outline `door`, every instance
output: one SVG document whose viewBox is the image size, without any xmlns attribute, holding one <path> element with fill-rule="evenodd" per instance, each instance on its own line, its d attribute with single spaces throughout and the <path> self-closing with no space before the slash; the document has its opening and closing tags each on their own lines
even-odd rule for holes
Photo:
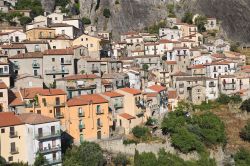
<svg viewBox="0 0 250 166">
<path fill-rule="evenodd" d="M 16 152 L 16 149 L 15 142 L 12 142 L 11 145 L 11 152 Z"/>
<path fill-rule="evenodd" d="M 101 131 L 98 131 L 97 134 L 97 139 L 101 139 Z"/>
<path fill-rule="evenodd" d="M 15 134 L 15 128 L 14 127 L 10 127 L 10 136 L 14 136 Z"/>
<path fill-rule="evenodd" d="M 42 128 L 38 128 L 38 136 L 41 137 L 43 136 L 43 132 Z"/>
<path fill-rule="evenodd" d="M 54 135 L 55 135 L 55 126 L 51 126 L 51 134 Z"/>
<path fill-rule="evenodd" d="M 19 42 L 19 37 L 17 35 L 15 38 L 15 42 Z"/>
<path fill-rule="evenodd" d="M 56 97 L 56 105 L 60 105 L 60 98 L 58 97 Z"/>
</svg>

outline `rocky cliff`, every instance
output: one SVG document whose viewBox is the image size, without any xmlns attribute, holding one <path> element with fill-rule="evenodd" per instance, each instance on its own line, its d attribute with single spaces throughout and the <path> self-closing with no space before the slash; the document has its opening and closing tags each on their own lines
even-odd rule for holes
<svg viewBox="0 0 250 166">
<path fill-rule="evenodd" d="M 40 0 L 42 5 L 44 9 L 44 11 L 48 12 L 52 12 L 54 10 L 55 4 L 55 0 Z"/>
<path fill-rule="evenodd" d="M 124 31 L 140 29 L 160 20 L 165 19 L 167 14 L 166 4 L 172 0 L 80 0 L 81 12 L 81 16 L 91 17 L 92 23 L 98 25 L 98 30 L 110 30 L 116 35 Z M 250 42 L 250 23 L 250 0 L 177 0 L 181 2 L 180 3 L 180 13 L 188 9 L 194 12 L 203 13 L 211 17 L 216 17 L 222 22 L 222 26 L 226 33 L 228 37 L 234 40 L 239 41 L 246 42 Z M 107 19 L 103 17 L 102 12 L 104 8 L 109 8 L 111 12 L 111 18 Z"/>
</svg>

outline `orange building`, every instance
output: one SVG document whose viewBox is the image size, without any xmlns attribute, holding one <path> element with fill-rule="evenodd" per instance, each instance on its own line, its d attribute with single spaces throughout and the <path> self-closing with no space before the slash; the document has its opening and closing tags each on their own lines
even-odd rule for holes
<svg viewBox="0 0 250 166">
<path fill-rule="evenodd" d="M 109 137 L 110 129 L 110 119 L 108 107 L 108 100 L 97 94 L 91 94 L 89 95 L 84 95 L 70 99 L 67 103 L 67 114 L 65 114 L 65 124 L 68 134 L 70 135 L 74 138 L 74 142 L 77 144 L 81 141 L 86 140 L 90 141 L 100 139 L 107 138 Z"/>
</svg>

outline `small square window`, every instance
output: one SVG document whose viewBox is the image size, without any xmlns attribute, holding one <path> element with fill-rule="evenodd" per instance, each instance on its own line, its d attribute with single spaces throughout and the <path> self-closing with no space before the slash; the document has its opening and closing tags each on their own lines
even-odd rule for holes
<svg viewBox="0 0 250 166">
<path fill-rule="evenodd" d="M 48 111 L 51 113 L 52 113 L 52 110 Z"/>
<path fill-rule="evenodd" d="M 52 62 L 55 62 L 55 58 L 52 58 Z"/>
<path fill-rule="evenodd" d="M 13 156 L 9 157 L 8 156 L 8 161 L 13 161 Z"/>
<path fill-rule="evenodd" d="M 1 133 L 5 133 L 5 129 L 1 129 Z"/>
<path fill-rule="evenodd" d="M 55 74 L 54 76 L 53 74 L 53 78 L 56 78 Z"/>
<path fill-rule="evenodd" d="M 3 97 L 3 92 L 0 92 L 0 97 Z"/>
<path fill-rule="evenodd" d="M 33 113 L 33 110 L 30 110 L 30 113 Z"/>
<path fill-rule="evenodd" d="M 41 110 L 37 110 L 37 114 L 41 114 Z"/>
</svg>

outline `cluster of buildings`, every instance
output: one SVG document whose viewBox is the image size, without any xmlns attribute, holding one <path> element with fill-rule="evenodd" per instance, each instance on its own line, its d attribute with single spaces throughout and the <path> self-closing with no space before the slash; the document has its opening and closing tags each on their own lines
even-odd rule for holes
<svg viewBox="0 0 250 166">
<path fill-rule="evenodd" d="M 159 34 L 154 34 L 134 32 L 128 32 L 121 35 L 119 42 L 114 42 L 108 32 L 98 32 L 96 26 L 89 26 L 85 27 L 80 19 L 70 18 L 64 13 L 56 12 L 35 17 L 32 23 L 26 25 L 24 29 L 20 27 L 0 27 L 0 138 L 0 155 L 10 162 L 23 161 L 33 165 L 37 152 L 42 153 L 50 165 L 61 165 L 61 140 L 71 139 L 77 146 L 83 141 L 95 141 L 101 139 L 107 139 L 118 134 L 129 134 L 134 126 L 145 123 L 149 117 L 160 119 L 168 112 L 174 110 L 179 100 L 187 100 L 195 104 L 199 104 L 205 101 L 216 99 L 221 92 L 230 95 L 238 93 L 243 97 L 247 97 L 249 92 L 249 79 L 250 67 L 245 65 L 246 57 L 238 53 L 230 52 L 230 44 L 221 38 L 211 37 L 199 33 L 196 26 L 183 23 L 174 18 L 169 18 L 168 27 L 159 29 Z M 217 20 L 210 17 L 206 26 L 209 31 L 218 30 Z"/>
</svg>

